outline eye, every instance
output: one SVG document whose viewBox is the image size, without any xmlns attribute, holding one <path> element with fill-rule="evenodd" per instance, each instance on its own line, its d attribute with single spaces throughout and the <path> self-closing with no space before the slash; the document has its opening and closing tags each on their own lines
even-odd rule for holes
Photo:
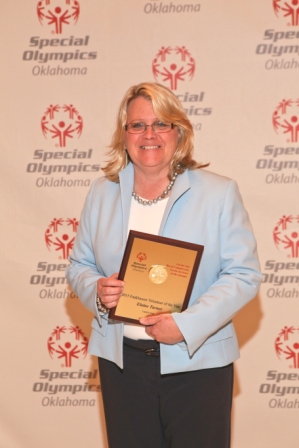
<svg viewBox="0 0 299 448">
<path fill-rule="evenodd" d="M 169 127 L 169 125 L 163 122 L 159 121 L 155 122 L 154 124 L 157 129 L 164 129 Z"/>
<path fill-rule="evenodd" d="M 144 128 L 144 123 L 140 122 L 134 122 L 136 123 L 131 123 L 130 126 L 132 129 L 140 129 Z"/>
</svg>

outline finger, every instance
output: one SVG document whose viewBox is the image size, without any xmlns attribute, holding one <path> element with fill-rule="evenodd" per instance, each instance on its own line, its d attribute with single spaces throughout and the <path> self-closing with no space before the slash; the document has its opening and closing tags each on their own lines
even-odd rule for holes
<svg viewBox="0 0 299 448">
<path fill-rule="evenodd" d="M 105 296 L 105 295 L 100 298 L 100 299 L 103 304 L 104 302 L 104 304 L 113 302 L 118 301 L 121 296 L 122 295 L 115 295 Z"/>
<path fill-rule="evenodd" d="M 108 302 L 106 303 L 102 302 L 104 306 L 105 304 L 106 308 L 110 309 L 115 307 L 116 305 L 117 307 L 118 301 L 119 300 L 115 300 L 115 301 Z"/>
<path fill-rule="evenodd" d="M 104 296 L 100 297 L 100 300 L 102 304 L 108 307 L 112 307 L 117 305 L 121 296 L 121 294 L 116 295 Z"/>
<path fill-rule="evenodd" d="M 115 301 L 119 301 L 120 298 L 122 294 L 120 291 L 120 293 L 108 294 L 101 294 L 103 295 L 99 296 L 101 301 L 101 302 L 105 303 L 109 303 Z"/>
<path fill-rule="evenodd" d="M 139 320 L 142 325 L 149 326 L 155 325 L 157 322 L 161 320 L 161 317 L 159 316 L 148 316 L 150 317 L 140 318 Z"/>
<path fill-rule="evenodd" d="M 115 273 L 108 277 L 102 277 L 98 280 L 98 284 L 123 284 L 124 286 L 124 281 L 118 279 L 119 274 L 117 273 Z"/>
<path fill-rule="evenodd" d="M 114 279 L 115 279 L 119 282 L 124 285 L 125 283 L 124 281 L 118 278 L 119 277 L 119 273 L 115 273 L 109 278 Z"/>
<path fill-rule="evenodd" d="M 107 278 L 103 279 L 101 280 L 103 281 L 98 281 L 98 285 L 102 287 L 119 287 L 123 288 L 124 286 L 124 282 L 120 280 L 116 279 Z"/>
<path fill-rule="evenodd" d="M 108 308 L 112 308 L 116 306 L 123 292 L 124 288 L 124 283 L 122 280 L 118 280 L 118 273 L 113 273 L 110 277 L 106 278 L 104 277 L 100 278 L 97 282 L 97 292 L 101 302 L 104 305 Z"/>
<path fill-rule="evenodd" d="M 104 286 L 103 288 L 99 288 L 98 291 L 98 293 L 100 297 L 109 296 L 118 296 L 122 294 L 123 292 L 123 288 L 116 287 Z"/>
<path fill-rule="evenodd" d="M 122 295 L 114 295 L 112 296 L 104 296 L 100 297 L 100 300 L 102 304 L 106 306 L 112 303 L 117 302 L 118 302 L 121 296 Z"/>
<path fill-rule="evenodd" d="M 147 326 L 146 328 L 145 326 L 145 331 L 148 336 L 155 338 L 153 332 L 153 327 L 151 326 Z"/>
<path fill-rule="evenodd" d="M 100 297 L 112 295 L 121 295 L 124 289 L 123 282 L 119 283 L 119 281 L 115 280 L 113 281 L 118 282 L 116 285 L 110 284 L 110 282 L 108 282 L 108 285 L 105 281 L 99 282 L 98 282 L 97 286 L 97 290 L 98 294 Z"/>
</svg>

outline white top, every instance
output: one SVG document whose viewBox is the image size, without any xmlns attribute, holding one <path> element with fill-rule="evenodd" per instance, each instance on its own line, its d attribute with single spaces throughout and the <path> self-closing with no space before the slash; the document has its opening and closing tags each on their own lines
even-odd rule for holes
<svg viewBox="0 0 299 448">
<path fill-rule="evenodd" d="M 168 198 L 162 200 L 152 205 L 142 205 L 132 197 L 128 228 L 128 231 L 133 230 L 151 234 L 158 235 L 162 219 L 168 200 Z M 152 339 L 145 331 L 145 327 L 137 325 L 124 323 L 124 336 L 131 339 Z"/>
</svg>

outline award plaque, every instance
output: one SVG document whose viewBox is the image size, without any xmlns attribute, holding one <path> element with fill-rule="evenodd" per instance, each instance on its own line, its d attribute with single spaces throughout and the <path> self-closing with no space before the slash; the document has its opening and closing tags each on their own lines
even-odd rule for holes
<svg viewBox="0 0 299 448">
<path fill-rule="evenodd" d="M 113 319 L 136 324 L 140 324 L 139 319 L 143 317 L 165 313 L 181 312 L 187 308 L 204 247 L 200 245 L 130 230 L 118 278 L 125 281 L 124 291 L 116 307 L 110 310 L 109 317 Z"/>
</svg>

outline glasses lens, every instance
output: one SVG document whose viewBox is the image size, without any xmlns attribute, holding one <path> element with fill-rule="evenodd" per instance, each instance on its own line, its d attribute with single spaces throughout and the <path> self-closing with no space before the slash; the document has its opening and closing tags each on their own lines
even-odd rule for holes
<svg viewBox="0 0 299 448">
<path fill-rule="evenodd" d="M 143 133 L 144 133 L 149 126 L 151 126 L 154 132 L 159 133 L 168 132 L 172 129 L 173 125 L 171 124 L 166 123 L 158 121 L 156 122 L 155 122 L 151 125 L 146 125 L 145 123 L 139 122 L 129 123 L 131 124 L 126 125 L 126 130 L 130 133 L 136 134 Z"/>
<path fill-rule="evenodd" d="M 143 133 L 145 131 L 145 127 L 144 123 L 140 122 L 135 122 L 137 123 L 132 123 L 128 125 L 128 131 L 132 133 Z"/>
<path fill-rule="evenodd" d="M 169 124 L 159 121 L 155 122 L 154 122 L 152 126 L 155 132 L 161 133 L 165 132 L 169 132 L 171 130 L 172 126 L 173 125 Z"/>
</svg>

